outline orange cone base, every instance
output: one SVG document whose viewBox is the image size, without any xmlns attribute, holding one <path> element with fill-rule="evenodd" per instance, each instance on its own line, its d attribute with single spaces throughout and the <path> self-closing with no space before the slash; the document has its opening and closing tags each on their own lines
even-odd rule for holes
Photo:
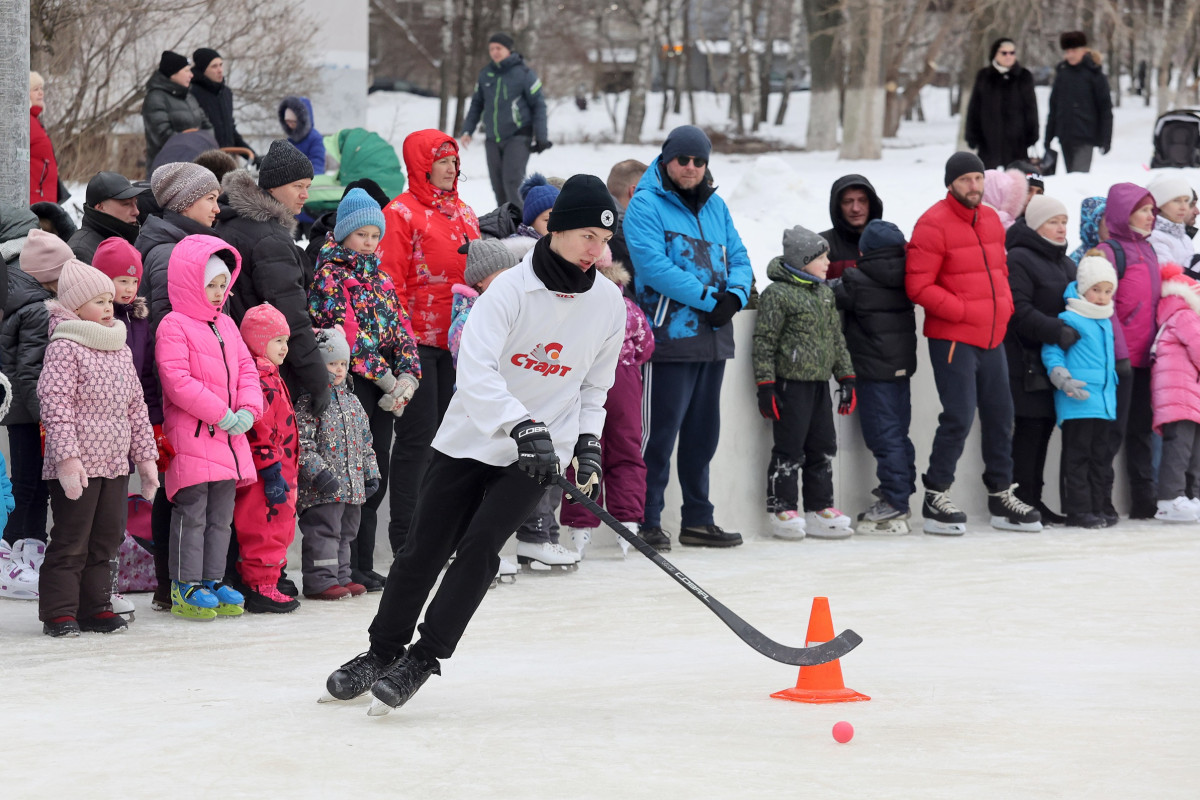
<svg viewBox="0 0 1200 800">
<path fill-rule="evenodd" d="M 817 704 L 862 701 L 869 701 L 870 697 L 847 688 L 833 689 L 804 689 L 794 687 L 772 693 L 771 697 L 798 702 Z"/>
</svg>

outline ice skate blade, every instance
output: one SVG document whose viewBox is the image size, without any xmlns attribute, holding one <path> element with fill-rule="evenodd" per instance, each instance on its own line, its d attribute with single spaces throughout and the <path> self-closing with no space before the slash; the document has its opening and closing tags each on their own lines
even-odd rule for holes
<svg viewBox="0 0 1200 800">
<path fill-rule="evenodd" d="M 317 704 L 324 704 L 328 703 L 341 702 L 326 690 L 317 700 Z"/>
<path fill-rule="evenodd" d="M 380 717 L 388 715 L 393 709 L 393 708 L 377 698 L 373 698 L 370 706 L 366 714 L 371 717 Z"/>
<path fill-rule="evenodd" d="M 927 534 L 942 536 L 959 536 L 964 535 L 966 531 L 966 527 L 965 523 L 942 523 L 930 520 L 926 520 L 923 525 L 923 531 Z"/>
<path fill-rule="evenodd" d="M 1031 533 L 1042 532 L 1043 526 L 1041 522 L 1021 523 L 1015 523 L 1002 516 L 992 516 L 990 523 L 991 527 L 1000 530 Z"/>
<path fill-rule="evenodd" d="M 811 539 L 839 540 L 849 538 L 853 535 L 854 531 L 848 527 L 836 527 L 834 528 L 824 528 L 817 530 L 808 530 L 806 536 Z"/>
<path fill-rule="evenodd" d="M 522 556 L 518 556 L 518 562 L 521 572 L 525 574 L 548 574 L 556 571 L 561 572 L 570 572 L 578 569 L 578 562 L 574 562 L 567 564 L 550 564 L 528 557 Z"/>
<path fill-rule="evenodd" d="M 505 574 L 503 575 L 498 575 L 493 579 L 492 586 L 497 586 L 503 584 L 512 584 L 516 582 L 516 574 Z"/>
<path fill-rule="evenodd" d="M 873 522 L 864 520 L 859 522 L 856 528 L 856 534 L 871 536 L 896 536 L 909 534 L 912 530 L 905 520 L 886 520 Z"/>
</svg>

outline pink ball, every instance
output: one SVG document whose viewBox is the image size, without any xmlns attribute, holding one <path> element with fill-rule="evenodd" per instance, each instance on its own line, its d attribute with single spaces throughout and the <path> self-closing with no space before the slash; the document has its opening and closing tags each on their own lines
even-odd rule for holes
<svg viewBox="0 0 1200 800">
<path fill-rule="evenodd" d="M 835 724 L 832 729 L 833 738 L 839 743 L 847 743 L 853 738 L 854 732 L 853 726 L 849 722 L 841 721 Z"/>
</svg>

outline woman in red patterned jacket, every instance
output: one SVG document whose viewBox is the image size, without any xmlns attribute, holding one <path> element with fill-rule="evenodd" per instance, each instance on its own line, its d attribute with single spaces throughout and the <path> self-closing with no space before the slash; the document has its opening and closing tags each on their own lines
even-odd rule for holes
<svg viewBox="0 0 1200 800">
<path fill-rule="evenodd" d="M 410 188 L 384 208 L 386 231 L 379 247 L 381 267 L 390 276 L 409 315 L 420 355 L 421 383 L 401 418 L 396 420 L 390 479 L 390 514 L 389 537 L 393 552 L 398 552 L 407 535 L 418 486 L 429 457 L 429 446 L 446 410 L 456 379 L 448 344 L 448 334 L 452 320 L 453 286 L 464 282 L 465 256 L 459 248 L 480 236 L 477 215 L 459 198 L 457 187 L 459 172 L 458 144 L 453 137 L 436 130 L 420 130 L 409 135 L 402 146 Z"/>
</svg>

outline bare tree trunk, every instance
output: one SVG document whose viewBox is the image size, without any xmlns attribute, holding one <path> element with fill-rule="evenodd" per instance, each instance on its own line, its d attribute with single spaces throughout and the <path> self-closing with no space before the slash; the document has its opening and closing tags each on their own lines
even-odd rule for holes
<svg viewBox="0 0 1200 800">
<path fill-rule="evenodd" d="M 443 14 L 441 32 L 441 47 L 439 71 L 440 84 L 439 89 L 439 109 L 438 126 L 439 130 L 446 131 L 451 88 L 451 61 L 454 37 L 454 22 L 457 17 L 455 0 L 443 0 L 442 6 Z M 451 133 L 458 133 L 457 128 Z"/>
<path fill-rule="evenodd" d="M 840 159 L 879 159 L 882 155 L 882 122 L 883 100 L 882 73 L 882 47 L 884 35 L 884 11 L 883 0 L 854 0 L 850 5 L 848 29 L 851 37 L 849 65 Z"/>
<path fill-rule="evenodd" d="M 836 150 L 839 116 L 839 77 L 837 67 L 836 48 L 839 34 L 842 28 L 841 6 L 839 0 L 809 0 L 804 6 L 809 43 L 809 59 L 811 75 L 810 106 L 805 148 L 811 151 Z"/>
<path fill-rule="evenodd" d="M 641 34 L 637 41 L 635 68 L 634 76 L 622 139 L 623 144 L 636 144 L 640 142 L 646 107 L 646 97 L 650 90 L 652 77 L 650 65 L 654 47 L 658 40 L 657 32 L 658 0 L 642 0 L 641 7 L 637 15 L 638 25 Z"/>
<path fill-rule="evenodd" d="M 780 104 L 778 108 L 774 124 L 778 126 L 784 124 L 789 102 L 791 84 L 794 79 L 800 76 L 799 59 L 799 53 L 803 42 L 802 38 L 804 33 L 804 5 L 803 0 L 791 0 L 790 5 L 791 14 L 788 43 L 789 47 L 788 60 L 788 68 L 785 72 L 785 76 Z"/>
<path fill-rule="evenodd" d="M 885 138 L 893 137 L 897 134 L 904 108 L 904 97 L 900 91 L 901 69 L 916 32 L 925 20 L 928 3 L 919 0 L 912 6 L 906 4 L 893 10 L 893 22 L 902 18 L 906 20 L 903 32 L 890 49 L 891 56 L 887 64 L 884 77 L 885 101 L 883 134 Z"/>
<path fill-rule="evenodd" d="M 454 128 L 455 132 L 462 132 L 464 123 L 473 91 L 473 84 L 469 83 L 471 71 L 474 62 L 477 39 L 476 26 L 479 15 L 479 10 L 482 0 L 465 0 L 463 7 L 464 13 L 460 22 L 461 30 L 458 57 L 456 67 L 456 95 L 457 99 Z"/>
<path fill-rule="evenodd" d="M 29 0 L 0 0 L 0 140 L 6 143 L 0 150 L 0 204 L 26 209 L 30 201 L 30 143 L 29 106 L 30 11 Z"/>
<path fill-rule="evenodd" d="M 1186 0 L 1181 7 L 1173 4 L 1171 0 L 1164 0 L 1163 13 L 1163 44 L 1158 66 L 1158 100 L 1157 113 L 1161 115 L 1167 110 L 1173 97 L 1170 87 L 1171 64 L 1185 37 L 1195 23 L 1197 13 L 1200 9 L 1200 0 Z M 1167 13 L 1174 7 L 1174 17 Z"/>
</svg>

